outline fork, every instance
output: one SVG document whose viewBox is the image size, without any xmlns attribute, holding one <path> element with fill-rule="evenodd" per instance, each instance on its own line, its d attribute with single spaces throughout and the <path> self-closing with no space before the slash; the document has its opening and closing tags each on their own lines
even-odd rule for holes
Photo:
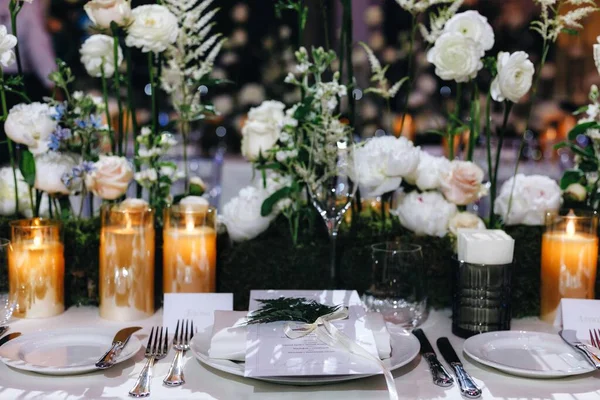
<svg viewBox="0 0 600 400">
<path fill-rule="evenodd" d="M 591 345 L 596 348 L 600 349 L 600 330 L 598 329 L 590 329 L 589 332 Z"/>
<path fill-rule="evenodd" d="M 187 320 L 178 320 L 175 333 L 173 340 L 173 347 L 176 351 L 174 359 L 171 365 L 167 376 L 163 381 L 164 384 L 168 386 L 178 386 L 185 383 L 183 368 L 183 356 L 190 347 L 189 343 L 194 334 L 194 330 L 193 321 Z"/>
<path fill-rule="evenodd" d="M 164 331 L 162 327 L 153 327 L 149 337 L 145 352 L 145 356 L 148 360 L 145 365 L 140 374 L 133 389 L 129 390 L 129 395 L 137 398 L 150 396 L 150 387 L 152 376 L 152 369 L 156 361 L 165 358 L 168 352 L 168 327 Z"/>
</svg>

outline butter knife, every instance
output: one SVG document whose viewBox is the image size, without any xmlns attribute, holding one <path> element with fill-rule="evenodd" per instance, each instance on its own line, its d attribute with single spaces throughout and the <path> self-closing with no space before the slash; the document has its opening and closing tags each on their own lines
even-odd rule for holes
<svg viewBox="0 0 600 400">
<path fill-rule="evenodd" d="M 433 380 L 433 383 L 438 386 L 445 387 L 449 387 L 453 385 L 454 381 L 445 368 L 439 361 L 435 352 L 425 334 L 421 329 L 417 329 L 412 332 L 420 342 L 420 352 L 429 365 Z"/>
<path fill-rule="evenodd" d="M 141 329 L 141 327 L 129 327 L 120 330 L 114 337 L 111 348 L 99 359 L 95 366 L 100 369 L 106 369 L 112 367 L 116 362 L 116 360 L 127 343 L 132 334 Z"/>
<path fill-rule="evenodd" d="M 585 357 L 588 362 L 597 369 L 600 369 L 600 360 L 593 352 L 589 350 L 586 344 L 580 341 L 577 337 L 577 332 L 574 330 L 562 330 L 558 333 L 564 341 L 574 348 L 580 351 Z"/>
<path fill-rule="evenodd" d="M 18 337 L 22 335 L 21 334 L 20 332 L 15 332 L 5 336 L 0 339 L 0 347 L 9 341 Z"/>
<path fill-rule="evenodd" d="M 462 363 L 457 355 L 447 337 L 442 337 L 437 340 L 437 345 L 444 359 L 452 368 L 456 376 L 462 395 L 468 398 L 477 398 L 481 396 L 482 392 L 480 388 L 475 384 L 472 378 L 465 370 Z"/>
</svg>

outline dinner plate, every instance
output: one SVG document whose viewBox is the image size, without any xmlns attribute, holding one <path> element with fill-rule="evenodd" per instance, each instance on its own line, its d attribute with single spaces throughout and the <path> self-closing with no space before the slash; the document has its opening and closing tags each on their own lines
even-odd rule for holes
<svg viewBox="0 0 600 400">
<path fill-rule="evenodd" d="M 99 358 L 111 347 L 112 341 L 117 330 L 103 330 L 88 328 L 78 328 L 36 332 L 23 335 L 8 342 L 0 348 L 0 360 L 12 368 L 50 375 L 66 375 L 79 374 L 99 370 L 95 365 Z M 134 356 L 140 348 L 141 342 L 133 335 L 117 359 L 117 364 Z"/>
<path fill-rule="evenodd" d="M 411 362 L 419 353 L 420 345 L 415 336 L 398 326 L 388 323 L 387 325 L 390 337 L 392 352 L 390 358 L 382 361 L 389 370 L 394 370 L 403 366 Z M 190 349 L 193 354 L 200 362 L 218 370 L 235 375 L 243 377 L 244 375 L 245 363 L 228 360 L 213 359 L 208 356 L 212 331 L 212 325 L 201 332 L 196 333 L 190 343 Z M 367 375 L 335 375 L 309 376 L 255 377 L 253 379 L 282 384 L 309 386 L 359 379 L 373 375 L 372 373 Z"/>
<path fill-rule="evenodd" d="M 526 331 L 503 331 L 480 334 L 467 339 L 464 344 L 464 352 L 470 357 L 483 364 L 513 375 L 535 378 L 556 378 L 589 373 L 595 370 L 578 351 L 567 344 L 556 334 L 543 333 Z"/>
</svg>

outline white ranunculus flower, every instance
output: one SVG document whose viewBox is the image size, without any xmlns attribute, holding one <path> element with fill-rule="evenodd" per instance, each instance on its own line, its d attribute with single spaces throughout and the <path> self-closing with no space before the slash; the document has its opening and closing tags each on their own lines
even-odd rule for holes
<svg viewBox="0 0 600 400">
<path fill-rule="evenodd" d="M 422 191 L 437 189 L 441 187 L 441 179 L 451 168 L 451 162 L 445 157 L 435 157 L 424 151 L 422 151 L 420 157 L 419 165 L 412 175 L 405 178 L 407 182 L 417 186 Z"/>
<path fill-rule="evenodd" d="M 484 55 L 484 51 L 478 43 L 459 33 L 453 32 L 449 32 L 441 35 L 427 54 L 427 60 L 436 66 L 435 72 L 442 80 L 454 80 L 457 82 L 466 82 L 475 77 L 479 71 L 483 66 L 481 59 Z"/>
<path fill-rule="evenodd" d="M 453 204 L 446 201 L 443 195 L 436 191 L 419 193 L 417 191 L 413 191 L 408 194 L 400 196 L 397 208 L 391 211 L 392 214 L 398 217 L 402 226 L 412 231 L 418 235 L 425 235 L 443 237 L 448 233 L 450 219 L 457 213 L 457 207 Z"/>
<path fill-rule="evenodd" d="M 522 51 L 518 51 L 511 54 L 504 52 L 498 53 L 497 68 L 498 73 L 491 85 L 491 95 L 494 100 L 500 102 L 507 99 L 516 104 L 531 88 L 534 72 L 534 65 L 529 59 L 528 54 Z"/>
<path fill-rule="evenodd" d="M 485 230 L 486 228 L 484 221 L 476 215 L 472 213 L 468 212 L 459 212 L 453 216 L 450 220 L 449 225 L 449 229 L 452 234 L 457 235 L 459 229 L 472 229 Z"/>
<path fill-rule="evenodd" d="M 366 197 L 376 197 L 398 189 L 403 178 L 413 175 L 418 166 L 421 152 L 419 148 L 414 146 L 412 142 L 403 137 L 398 138 L 391 136 L 383 136 L 370 139 L 363 145 L 357 145 L 354 153 L 355 161 L 354 169 L 350 174 L 353 180 L 357 182 Z"/>
<path fill-rule="evenodd" d="M 89 75 L 97 78 L 102 77 L 102 67 L 104 70 L 104 76 L 108 78 L 112 77 L 115 72 L 114 55 L 114 45 L 113 38 L 109 36 L 101 34 L 97 34 L 89 37 L 83 44 L 80 50 L 81 61 Z M 118 62 L 119 67 L 123 61 L 123 54 L 121 48 L 118 46 Z"/>
<path fill-rule="evenodd" d="M 248 118 L 242 130 L 242 153 L 247 160 L 252 161 L 257 160 L 261 153 L 263 157 L 267 157 L 267 151 L 273 148 L 279 139 L 282 129 L 282 125 L 285 118 L 285 112 L 284 114 L 285 105 L 281 102 L 269 100 L 264 102 L 258 107 L 251 108 L 248 114 Z"/>
<path fill-rule="evenodd" d="M 464 12 L 456 14 L 445 23 L 443 33 L 450 32 L 454 32 L 459 33 L 479 44 L 484 51 L 490 50 L 494 44 L 494 32 L 486 17 L 473 10 L 469 10 Z"/>
<path fill-rule="evenodd" d="M 70 194 L 70 190 L 65 185 L 62 179 L 63 175 L 72 173 L 73 168 L 80 164 L 80 157 L 73 153 L 65 153 L 49 152 L 35 157 L 36 170 L 36 174 L 34 187 L 49 194 Z"/>
<path fill-rule="evenodd" d="M 111 23 L 114 22 L 119 26 L 123 26 L 129 23 L 132 13 L 130 0 L 90 0 L 83 8 L 92 22 L 96 27 L 104 29 L 110 29 Z"/>
<path fill-rule="evenodd" d="M 15 53 L 13 49 L 17 44 L 17 38 L 13 35 L 8 33 L 6 26 L 0 24 L 0 64 L 4 67 L 8 67 L 16 62 L 16 58 Z"/>
<path fill-rule="evenodd" d="M 522 174 L 517 174 L 510 212 L 507 216 L 509 203 L 514 178 L 511 178 L 502 185 L 499 196 L 495 199 L 495 212 L 502 217 L 506 225 L 543 225 L 545 222 L 545 214 L 549 211 L 554 211 L 558 210 L 561 204 L 561 192 L 560 188 L 556 182 L 547 176 L 537 175 L 526 176 Z"/>
<path fill-rule="evenodd" d="M 127 35 L 125 41 L 127 46 L 139 48 L 144 52 L 149 52 L 160 53 L 166 50 L 168 46 L 174 43 L 177 39 L 179 33 L 179 29 L 177 17 L 165 6 L 153 4 L 154 5 L 144 5 L 136 7 L 132 12 L 133 23 L 127 29 Z"/>
<path fill-rule="evenodd" d="M 13 171 L 11 167 L 0 168 L 0 215 L 9 216 L 14 215 L 16 211 L 15 190 Z M 19 204 L 19 212 L 28 217 L 33 216 L 28 187 L 20 171 L 16 169 L 17 181 L 17 188 Z"/>
<path fill-rule="evenodd" d="M 259 189 L 253 186 L 249 186 L 241 190 L 237 197 L 230 200 L 223 208 L 223 221 L 227 227 L 229 235 L 233 241 L 242 241 L 249 240 L 254 238 L 266 230 L 275 216 L 274 214 L 265 217 L 261 216 L 261 208 L 264 201 L 268 198 L 269 194 L 264 190 Z"/>
<path fill-rule="evenodd" d="M 134 176 L 134 172 L 130 163 L 125 157 L 111 156 L 107 156 L 101 155 L 95 164 L 93 170 L 85 175 L 85 182 L 87 189 L 100 198 L 106 200 L 113 200 L 117 199 L 125 194 L 130 183 Z"/>
<path fill-rule="evenodd" d="M 52 108 L 46 104 L 36 102 L 28 104 L 20 104 L 13 107 L 9 113 L 4 126 L 7 136 L 15 142 L 28 146 L 29 150 L 35 155 L 43 154 L 48 151 L 48 147 L 51 135 L 57 127 L 57 123 L 52 117 L 54 112 Z"/>
</svg>

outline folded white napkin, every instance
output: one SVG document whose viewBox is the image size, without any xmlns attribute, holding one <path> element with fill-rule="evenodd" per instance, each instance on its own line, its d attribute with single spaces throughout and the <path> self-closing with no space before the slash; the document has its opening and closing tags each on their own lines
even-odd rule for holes
<svg viewBox="0 0 600 400">
<path fill-rule="evenodd" d="M 246 345 L 246 337 L 247 329 L 245 324 L 247 313 L 246 311 L 215 311 L 213 328 L 210 346 L 208 353 L 209 357 L 217 359 L 224 359 L 236 361 L 245 361 Z M 391 352 L 390 335 L 385 324 L 383 317 L 380 313 L 366 313 L 366 327 L 372 330 L 380 359 L 385 359 L 390 358 Z"/>
</svg>

